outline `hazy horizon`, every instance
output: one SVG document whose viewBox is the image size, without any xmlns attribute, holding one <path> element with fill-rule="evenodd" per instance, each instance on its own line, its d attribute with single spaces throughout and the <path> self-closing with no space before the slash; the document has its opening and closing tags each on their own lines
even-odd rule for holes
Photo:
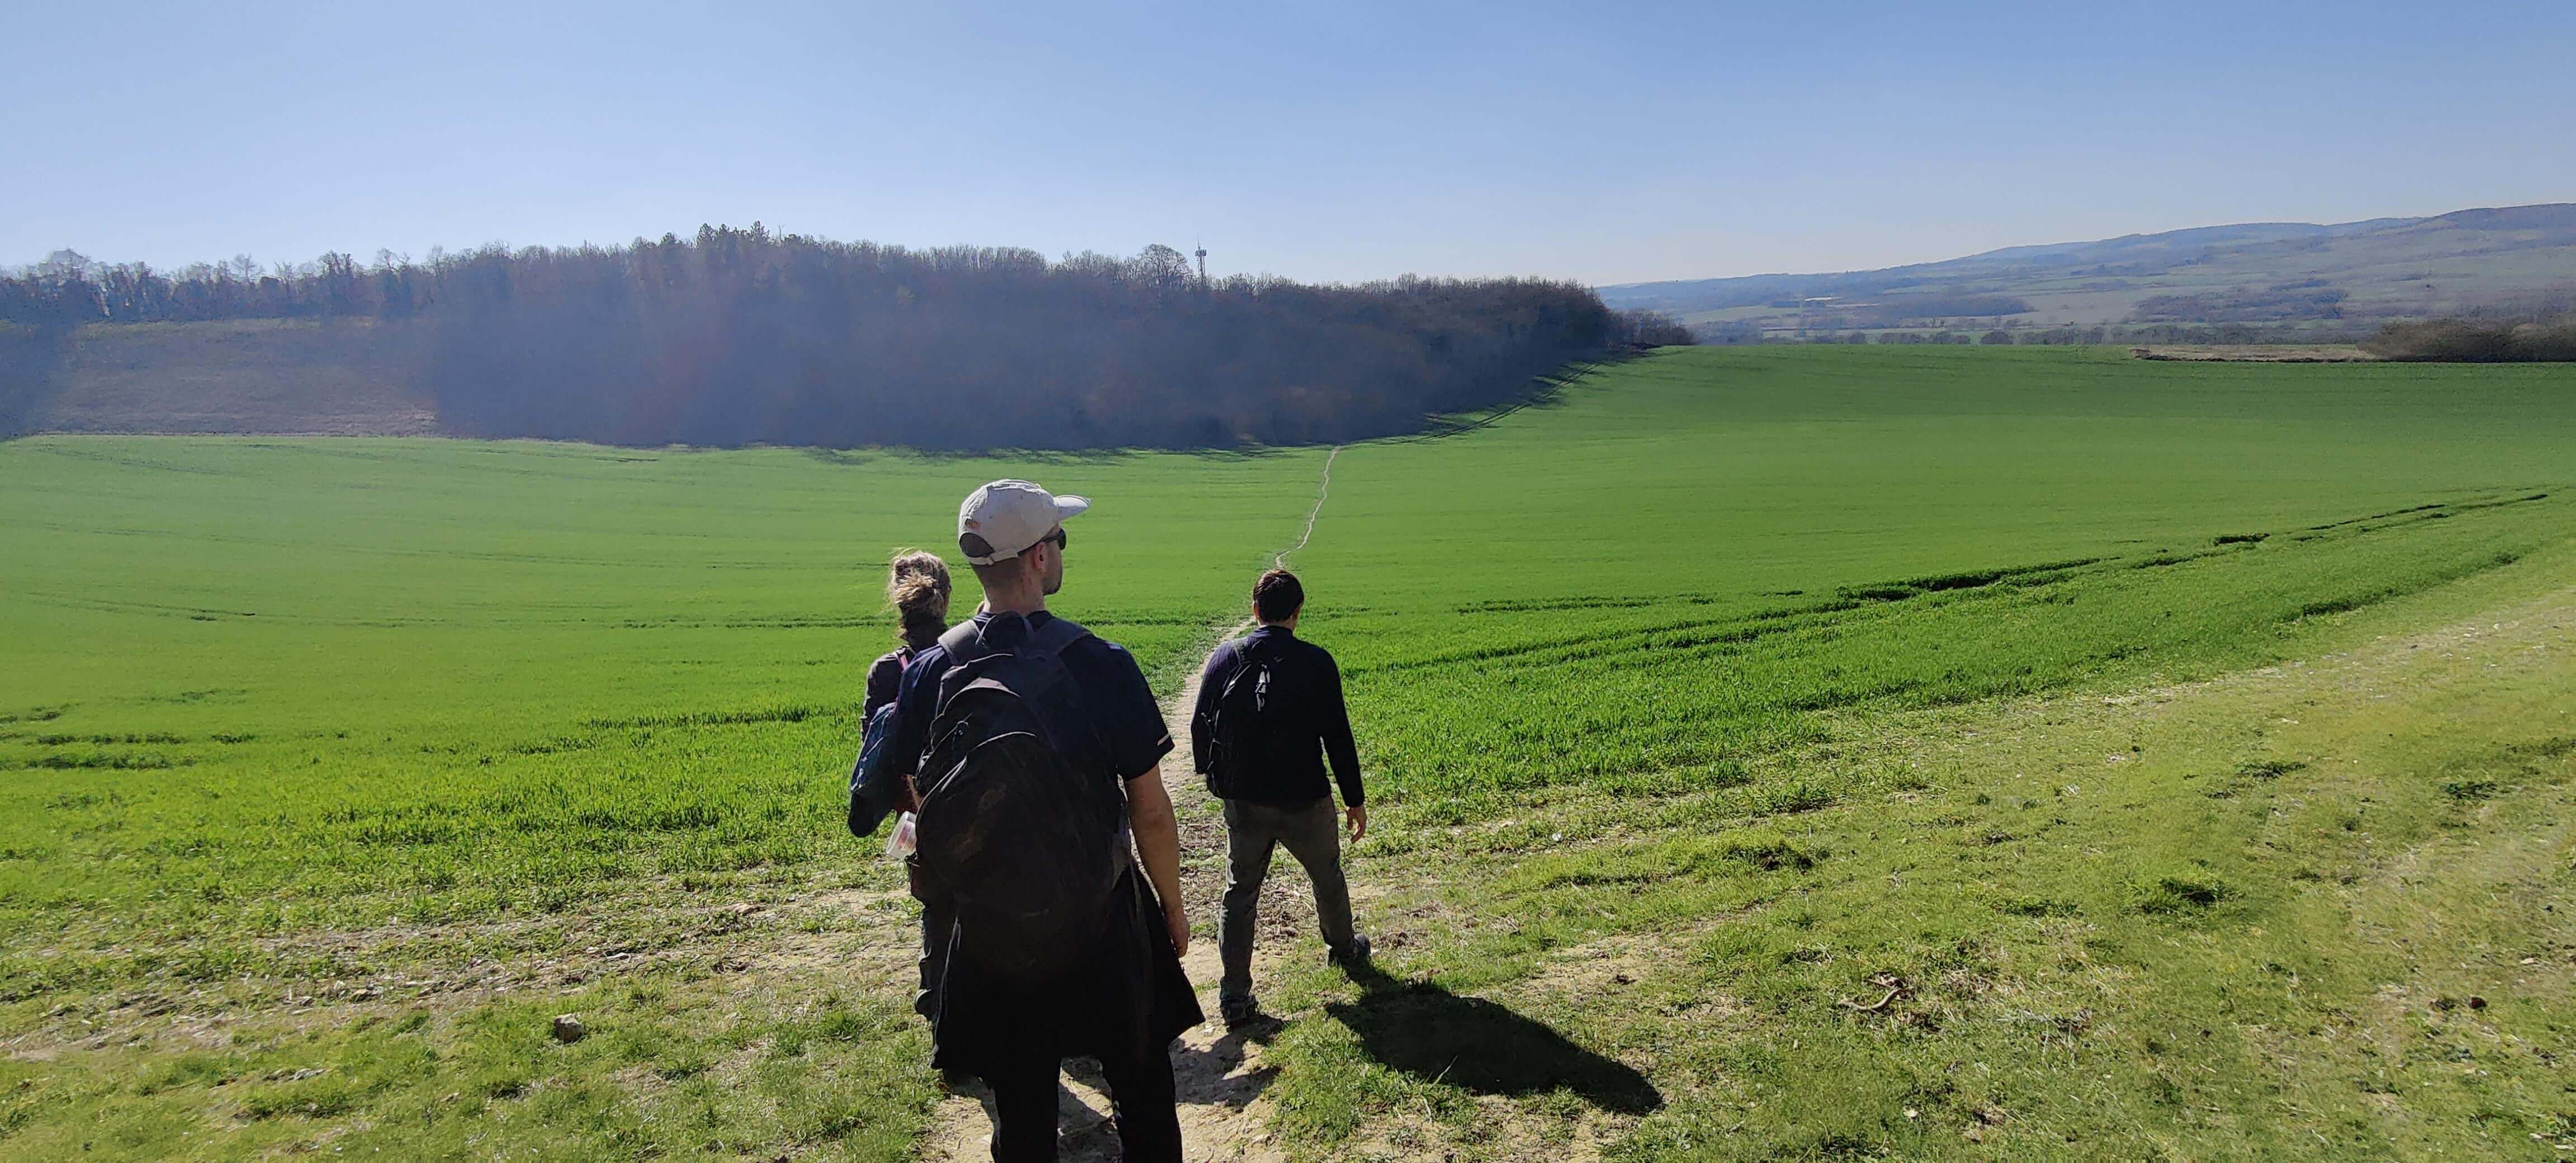
<svg viewBox="0 0 2576 1163">
<path fill-rule="evenodd" d="M 1208 247 L 1210 268 L 1349 282 L 1397 275 L 1544 275 L 1597 284 L 1882 268 L 1997 249 L 2244 222 L 2339 222 L 2576 199 L 2576 154 L 2533 148 L 2576 110 L 2558 60 L 2576 24 L 2568 5 L 2483 4 L 2427 27 L 2398 5 L 2185 6 L 2149 17 L 2010 5 L 1969 17 L 1861 2 L 1827 13 L 1653 7 L 1604 16 L 1542 6 L 1329 7 L 1267 13 L 969 5 L 941 9 L 448 6 L 426 13 L 285 4 L 32 11 L 19 16 L 22 66 L 0 79 L 23 157 L 53 178 L 0 188 L 0 264 L 32 263 L 65 246 L 104 261 L 309 261 L 326 250 L 423 256 L 434 246 L 615 244 L 716 223 L 919 247 L 964 243 L 1131 255 L 1148 243 Z"/>
</svg>

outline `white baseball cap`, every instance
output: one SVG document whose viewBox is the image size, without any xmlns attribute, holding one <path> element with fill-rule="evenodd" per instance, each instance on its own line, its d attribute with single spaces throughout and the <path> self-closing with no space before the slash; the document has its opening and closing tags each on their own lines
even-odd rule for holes
<svg viewBox="0 0 2576 1163">
<path fill-rule="evenodd" d="M 1057 496 L 1029 481 L 1003 478 L 978 487 L 961 505 L 958 522 L 958 544 L 971 564 L 988 565 L 1013 558 L 1047 536 L 1061 521 L 1083 513 L 1091 505 L 1088 499 L 1077 496 Z"/>
</svg>

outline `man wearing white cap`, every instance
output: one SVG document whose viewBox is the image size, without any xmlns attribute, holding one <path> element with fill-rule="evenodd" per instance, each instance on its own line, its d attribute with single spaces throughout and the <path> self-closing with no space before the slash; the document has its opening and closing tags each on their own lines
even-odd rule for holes
<svg viewBox="0 0 2576 1163">
<path fill-rule="evenodd" d="M 1083 497 L 1057 496 L 1026 480 L 997 480 L 978 488 L 960 506 L 957 543 L 985 591 L 984 607 L 906 668 L 886 756 L 893 775 L 921 783 L 923 854 L 928 856 L 945 785 L 992 777 L 949 765 L 957 752 L 949 736 L 970 734 L 967 712 L 943 718 L 952 702 L 962 708 L 1010 660 L 1047 657 L 1046 682 L 1024 699 L 1049 745 L 1046 755 L 1080 790 L 1068 814 L 1009 826 L 975 818 L 993 795 L 947 794 L 955 851 L 973 850 L 973 859 L 1010 864 L 1014 848 L 1115 840 L 1117 885 L 1097 918 L 1082 916 L 1063 941 L 1080 949 L 1018 950 L 961 915 L 970 890 L 955 884 L 956 901 L 943 900 L 935 874 L 924 897 L 926 927 L 949 930 L 945 957 L 928 967 L 935 1067 L 982 1076 L 994 1094 L 993 1158 L 1002 1163 L 1056 1158 L 1057 1076 L 1063 1057 L 1096 1057 L 1108 1084 L 1125 1159 L 1173 1163 L 1182 1159 L 1168 1044 L 1204 1016 L 1178 960 L 1190 937 L 1179 895 L 1177 828 L 1158 762 L 1174 745 L 1141 670 L 1128 652 L 1045 610 L 1045 598 L 1061 589 L 1068 538 L 1062 523 L 1090 507 Z M 1082 813 L 1096 789 L 1123 795 L 1123 817 L 1144 875 L 1125 857 L 1124 838 L 1084 832 L 1077 843 L 1061 839 L 1091 817 Z M 985 901 L 1024 885 L 1027 900 L 1046 900 L 1057 887 L 1040 875 L 980 888 Z M 1023 909 L 1039 923 L 1066 920 L 1047 908 Z"/>
</svg>

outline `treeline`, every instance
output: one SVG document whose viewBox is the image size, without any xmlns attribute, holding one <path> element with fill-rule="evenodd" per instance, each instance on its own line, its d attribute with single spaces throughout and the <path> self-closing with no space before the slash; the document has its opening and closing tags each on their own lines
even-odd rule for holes
<svg viewBox="0 0 2576 1163">
<path fill-rule="evenodd" d="M 2323 279 L 2307 279 L 2260 289 L 2243 287 L 2217 292 L 2149 296 L 2139 301 L 2130 319 L 2142 323 L 2253 323 L 2304 320 L 2335 320 L 2343 318 L 2342 304 L 2348 296 L 2344 290 L 2329 286 Z"/>
<path fill-rule="evenodd" d="M 330 253 L 311 263 L 264 266 L 245 254 L 223 263 L 197 263 L 173 272 L 156 271 L 145 263 L 102 264 L 71 250 L 60 250 L 34 266 L 0 280 L 0 321 L 62 329 L 90 323 L 129 323 L 261 318 L 323 318 L 365 316 L 406 319 L 434 295 L 436 277 L 451 261 L 437 254 L 426 267 L 381 251 L 375 268 L 363 268 L 347 253 Z"/>
<path fill-rule="evenodd" d="M 1618 311 L 1619 325 L 1630 346 L 1640 348 L 1694 345 L 1697 341 L 1692 329 L 1667 314 L 1654 310 L 1630 309 Z"/>
<path fill-rule="evenodd" d="M 2565 315 L 2553 320 L 2517 322 L 2503 320 L 2458 318 L 2387 324 L 2360 346 L 2373 355 L 2392 361 L 2497 363 L 2514 362 L 2576 362 L 2576 315 Z"/>
<path fill-rule="evenodd" d="M 30 353 L 76 325 L 249 318 L 373 319 L 415 330 L 413 385 L 435 401 L 441 427 L 462 435 L 547 437 L 629 444 L 900 444 L 939 449 L 1235 446 L 1342 440 L 1418 429 L 1429 415 L 1506 403 L 1567 362 L 1613 357 L 1642 345 L 1689 342 L 1688 331 L 1656 315 L 1611 312 L 1588 287 L 1550 280 L 1405 278 L 1356 286 L 1317 286 L 1261 275 L 1202 280 L 1180 252 L 1158 244 L 1129 259 L 965 246 L 920 250 L 771 234 L 758 224 L 612 247 L 485 249 L 415 263 L 382 253 L 371 267 L 338 253 L 300 267 L 263 270 L 246 258 L 164 274 L 137 264 L 102 266 L 65 251 L 0 283 L 0 322 L 21 325 Z"/>
</svg>

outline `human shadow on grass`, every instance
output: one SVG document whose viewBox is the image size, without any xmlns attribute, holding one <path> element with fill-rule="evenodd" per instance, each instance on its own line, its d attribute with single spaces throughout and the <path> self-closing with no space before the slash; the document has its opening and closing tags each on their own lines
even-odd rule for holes
<svg viewBox="0 0 2576 1163">
<path fill-rule="evenodd" d="M 1487 1095 L 1523 1096 L 1561 1089 L 1570 1090 L 1597 1108 L 1622 1114 L 1641 1114 L 1662 1108 L 1664 1098 L 1642 1074 L 1618 1062 L 1577 1045 L 1546 1025 L 1486 999 L 1460 996 L 1429 982 L 1399 980 L 1368 964 L 1349 969 L 1364 994 L 1355 1002 L 1327 1004 L 1326 1011 L 1357 1034 L 1366 1053 L 1380 1063 L 1409 1075 Z"/>
</svg>

